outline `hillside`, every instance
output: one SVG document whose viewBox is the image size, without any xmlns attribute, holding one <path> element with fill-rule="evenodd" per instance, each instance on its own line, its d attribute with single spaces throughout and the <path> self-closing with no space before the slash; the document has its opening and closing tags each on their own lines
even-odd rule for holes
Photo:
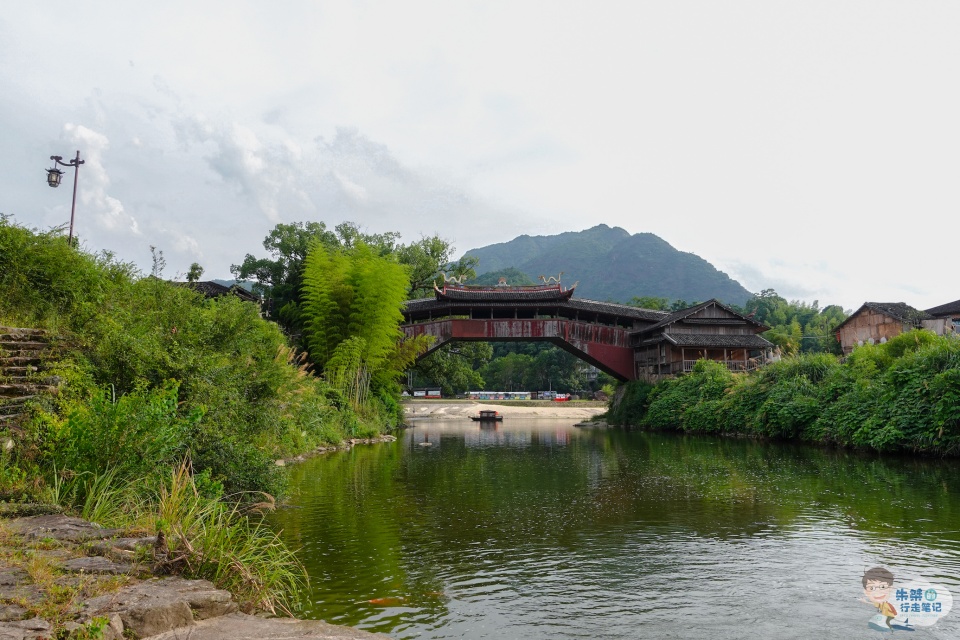
<svg viewBox="0 0 960 640">
<path fill-rule="evenodd" d="M 511 241 L 469 250 L 466 254 L 480 259 L 477 271 L 480 275 L 513 267 L 536 279 L 540 275 L 555 276 L 562 271 L 565 285 L 579 281 L 577 295 L 582 298 L 626 302 L 636 296 L 664 297 L 670 300 L 681 299 L 691 303 L 716 298 L 727 303 L 743 305 L 752 294 L 740 284 L 695 254 L 679 251 L 653 233 L 640 233 L 631 235 L 624 229 L 602 224 L 580 232 L 567 232 L 551 236 L 520 236 Z"/>
</svg>

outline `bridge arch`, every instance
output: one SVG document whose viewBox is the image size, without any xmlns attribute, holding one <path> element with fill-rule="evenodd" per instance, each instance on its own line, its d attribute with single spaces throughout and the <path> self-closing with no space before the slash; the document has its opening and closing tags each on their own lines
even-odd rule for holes
<svg viewBox="0 0 960 640">
<path fill-rule="evenodd" d="M 434 298 L 409 301 L 404 310 L 405 323 L 401 326 L 407 337 L 426 335 L 435 337 L 432 347 L 419 357 L 424 357 L 444 344 L 453 341 L 543 341 L 552 343 L 575 356 L 620 380 L 635 379 L 634 351 L 629 337 L 641 326 L 647 326 L 661 319 L 666 313 L 615 304 L 572 299 L 573 287 L 566 289 L 557 284 L 531 287 L 486 287 L 447 286 L 436 290 Z"/>
</svg>

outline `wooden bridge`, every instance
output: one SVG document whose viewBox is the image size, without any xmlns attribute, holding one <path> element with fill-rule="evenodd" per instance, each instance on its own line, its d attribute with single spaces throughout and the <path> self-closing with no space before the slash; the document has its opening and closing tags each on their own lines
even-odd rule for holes
<svg viewBox="0 0 960 640">
<path fill-rule="evenodd" d="M 575 286 L 565 289 L 558 283 L 554 285 L 478 287 L 451 285 L 435 287 L 435 297 L 409 301 L 404 310 L 406 337 L 429 335 L 435 338 L 433 345 L 421 358 L 449 341 L 545 341 L 553 343 L 620 380 L 675 373 L 672 363 L 700 356 L 725 361 L 732 368 L 744 368 L 751 358 L 774 346 L 755 333 L 768 329 L 713 300 L 675 313 L 637 308 L 625 305 L 572 298 Z M 648 362 L 650 344 L 670 343 L 673 333 L 683 336 L 684 340 L 676 355 L 664 345 L 662 361 Z"/>
</svg>

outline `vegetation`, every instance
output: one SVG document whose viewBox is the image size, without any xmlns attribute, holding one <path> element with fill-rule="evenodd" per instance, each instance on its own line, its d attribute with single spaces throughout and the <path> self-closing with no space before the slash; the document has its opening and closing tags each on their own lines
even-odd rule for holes
<svg viewBox="0 0 960 640">
<path fill-rule="evenodd" d="M 800 440 L 883 451 L 903 451 L 953 455 L 960 453 L 960 339 L 937 336 L 928 331 L 916 330 L 900 335 L 884 344 L 858 346 L 845 361 L 826 353 L 803 353 L 769 365 L 753 374 L 732 373 L 720 364 L 702 359 L 690 374 L 651 385 L 641 382 L 628 383 L 607 416 L 612 423 L 691 432 L 740 434 Z"/>
<path fill-rule="evenodd" d="M 359 242 L 351 249 L 331 249 L 317 242 L 311 249 L 305 265 L 303 310 L 305 338 L 313 360 L 335 392 L 347 400 L 354 411 L 382 408 L 395 425 L 404 417 L 397 401 L 400 394 L 398 379 L 427 345 L 424 339 L 403 341 L 400 326 L 402 319 L 401 307 L 409 286 L 408 270 L 391 255 L 378 255 L 369 245 Z"/>
<path fill-rule="evenodd" d="M 763 336 L 778 346 L 785 355 L 822 352 L 840 354 L 841 350 L 833 329 L 848 317 L 841 306 L 830 305 L 820 310 L 818 300 L 810 304 L 798 301 L 789 302 L 780 296 L 772 289 L 766 289 L 750 298 L 743 307 L 742 313 L 771 328 Z"/>
<path fill-rule="evenodd" d="M 285 591 L 296 586 L 297 570 L 267 529 L 260 528 L 244 514 L 250 502 L 269 503 L 284 487 L 285 478 L 273 461 L 328 443 L 375 434 L 385 426 L 380 417 L 354 409 L 334 386 L 308 372 L 303 356 L 290 347 L 277 325 L 260 318 L 258 307 L 232 296 L 209 300 L 187 288 L 163 281 L 163 254 L 155 250 L 152 274 L 144 276 L 107 253 L 91 254 L 69 247 L 60 233 L 29 230 L 3 217 L 0 230 L 0 324 L 44 328 L 57 337 L 55 368 L 42 374 L 58 379 L 59 393 L 33 402 L 27 421 L 0 435 L 5 444 L 0 455 L 0 495 L 7 500 L 44 500 L 105 524 L 168 531 L 173 568 L 236 588 L 242 583 L 261 585 L 244 596 L 263 607 L 282 605 Z M 185 463 L 191 472 L 173 483 L 194 500 L 188 510 L 200 515 L 149 517 L 166 510 L 172 489 L 170 473 Z"/>
</svg>

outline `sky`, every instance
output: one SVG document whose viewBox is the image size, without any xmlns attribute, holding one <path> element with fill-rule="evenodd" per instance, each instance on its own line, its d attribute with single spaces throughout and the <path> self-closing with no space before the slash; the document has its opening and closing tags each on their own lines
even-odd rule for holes
<svg viewBox="0 0 960 640">
<path fill-rule="evenodd" d="M 604 224 L 657 235 L 679 250 L 697 254 L 754 292 L 772 288 L 787 299 L 857 309 L 864 301 L 905 302 L 922 310 L 960 298 L 956 250 L 960 227 L 960 2 L 948 1 L 829 0 L 627 1 L 320 1 L 168 0 L 152 3 L 89 0 L 71 3 L 6 2 L 0 17 L 0 211 L 18 224 L 42 230 L 65 228 L 70 219 L 73 169 L 54 190 L 44 182 L 51 155 L 82 156 L 74 231 L 87 251 L 107 251 L 149 273 L 152 246 L 164 253 L 167 277 L 182 279 L 193 261 L 203 266 L 205 278 L 226 278 L 247 253 L 265 257 L 262 240 L 277 223 L 352 221 L 371 233 L 398 231 L 405 243 L 438 233 L 462 252 L 522 235 L 550 235 Z"/>
</svg>

